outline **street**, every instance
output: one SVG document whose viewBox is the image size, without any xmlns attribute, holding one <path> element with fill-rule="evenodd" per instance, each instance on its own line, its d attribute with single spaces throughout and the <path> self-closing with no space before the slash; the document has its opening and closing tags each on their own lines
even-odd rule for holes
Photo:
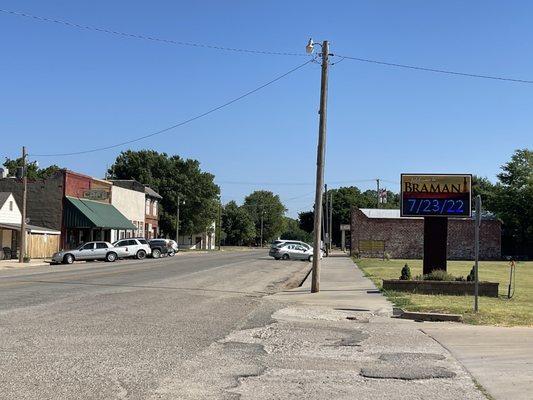
<svg viewBox="0 0 533 400">
<path fill-rule="evenodd" d="M 281 288 L 288 278 L 302 276 L 309 267 L 309 263 L 275 261 L 266 256 L 266 250 L 221 253 L 184 253 L 174 257 L 156 260 L 85 263 L 71 265 L 0 271 L 0 346 L 1 356 L 0 399 L 85 399 L 146 398 L 155 392 L 164 380 L 180 375 L 183 363 L 232 331 L 248 324 L 268 324 L 271 311 L 261 313 L 262 297 Z"/>
</svg>

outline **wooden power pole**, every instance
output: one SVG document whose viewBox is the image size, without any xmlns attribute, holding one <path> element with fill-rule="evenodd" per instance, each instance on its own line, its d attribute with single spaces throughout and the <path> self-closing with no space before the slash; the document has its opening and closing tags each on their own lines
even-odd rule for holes
<svg viewBox="0 0 533 400">
<path fill-rule="evenodd" d="M 24 258 L 26 255 L 26 219 L 27 209 L 26 211 L 27 203 L 27 155 L 26 148 L 24 145 L 22 148 L 22 173 L 23 191 L 21 219 L 20 240 L 19 262 L 21 263 L 24 262 Z"/>
<path fill-rule="evenodd" d="M 316 185 L 314 219 L 314 242 L 313 257 L 312 280 L 311 293 L 319 292 L 320 288 L 320 267 L 321 245 L 322 198 L 323 194 L 322 192 L 324 181 L 325 147 L 326 141 L 326 127 L 327 105 L 328 77 L 329 42 L 325 40 L 322 44 L 321 88 L 320 97 L 319 126 L 319 132 L 317 154 Z M 312 41 L 310 41 L 311 48 L 312 50 Z"/>
</svg>

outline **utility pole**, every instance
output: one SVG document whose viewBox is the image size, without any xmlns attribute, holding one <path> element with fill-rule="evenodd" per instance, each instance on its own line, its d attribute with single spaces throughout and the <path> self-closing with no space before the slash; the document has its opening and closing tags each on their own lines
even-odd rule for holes
<svg viewBox="0 0 533 400">
<path fill-rule="evenodd" d="M 328 185 L 327 182 L 324 186 L 324 209 L 325 217 L 321 219 L 324 224 L 324 245 L 326 248 L 326 256 L 330 257 L 329 256 L 329 248 L 328 244 L 329 242 L 329 225 L 328 196 Z"/>
<path fill-rule="evenodd" d="M 219 199 L 218 218 L 218 227 L 219 225 L 218 234 L 218 249 L 220 252 L 221 248 L 221 244 L 222 222 L 221 212 L 222 204 L 220 199 Z"/>
<path fill-rule="evenodd" d="M 332 249 L 333 226 L 332 220 L 333 214 L 333 192 L 330 191 L 329 200 L 329 227 L 328 232 L 329 230 L 329 253 L 331 253 Z"/>
<path fill-rule="evenodd" d="M 179 248 L 179 231 L 180 213 L 180 196 L 178 193 L 177 200 L 177 211 L 176 218 L 177 216 L 176 223 L 176 242 L 178 246 L 178 250 Z"/>
<path fill-rule="evenodd" d="M 26 234 L 27 194 L 27 155 L 26 148 L 24 145 L 22 148 L 22 171 L 23 193 L 21 218 L 20 243 L 19 262 L 22 263 L 24 262 L 24 258 L 26 255 Z"/>
<path fill-rule="evenodd" d="M 311 293 L 319 292 L 320 288 L 320 277 L 321 235 L 322 207 L 322 190 L 324 178 L 325 151 L 326 137 L 327 96 L 328 86 L 328 72 L 329 42 L 323 40 L 322 47 L 321 85 L 320 100 L 319 123 L 319 132 L 317 154 L 316 187 L 315 200 L 314 227 L 314 240 L 313 257 L 312 282 Z M 310 39 L 306 49 L 308 53 L 313 52 L 313 41 Z"/>
<path fill-rule="evenodd" d="M 262 207 L 261 210 L 261 214 L 260 237 L 260 246 L 262 249 L 263 245 L 263 235 L 264 211 Z"/>
<path fill-rule="evenodd" d="M 377 207 L 379 210 L 380 206 L 380 179 L 378 178 L 376 179 L 377 187 Z"/>
</svg>

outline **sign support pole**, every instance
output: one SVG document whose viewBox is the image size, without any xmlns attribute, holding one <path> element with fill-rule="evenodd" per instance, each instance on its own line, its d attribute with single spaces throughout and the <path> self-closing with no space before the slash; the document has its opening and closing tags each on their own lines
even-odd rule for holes
<svg viewBox="0 0 533 400">
<path fill-rule="evenodd" d="M 474 310 L 477 314 L 478 310 L 479 280 L 478 270 L 479 252 L 479 239 L 480 235 L 481 213 L 481 196 L 477 195 L 475 199 L 475 245 L 475 261 L 474 268 L 475 278 L 474 295 L 475 299 L 474 304 Z"/>
</svg>

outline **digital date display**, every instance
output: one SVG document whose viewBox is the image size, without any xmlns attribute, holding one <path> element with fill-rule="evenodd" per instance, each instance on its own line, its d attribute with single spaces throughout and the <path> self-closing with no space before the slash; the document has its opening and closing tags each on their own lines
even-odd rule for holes
<svg viewBox="0 0 533 400">
<path fill-rule="evenodd" d="M 471 217 L 471 175 L 467 174 L 446 175 L 440 174 L 429 174 L 425 175 L 411 174 L 402 174 L 401 179 L 401 215 L 405 217 L 414 216 Z"/>
</svg>

